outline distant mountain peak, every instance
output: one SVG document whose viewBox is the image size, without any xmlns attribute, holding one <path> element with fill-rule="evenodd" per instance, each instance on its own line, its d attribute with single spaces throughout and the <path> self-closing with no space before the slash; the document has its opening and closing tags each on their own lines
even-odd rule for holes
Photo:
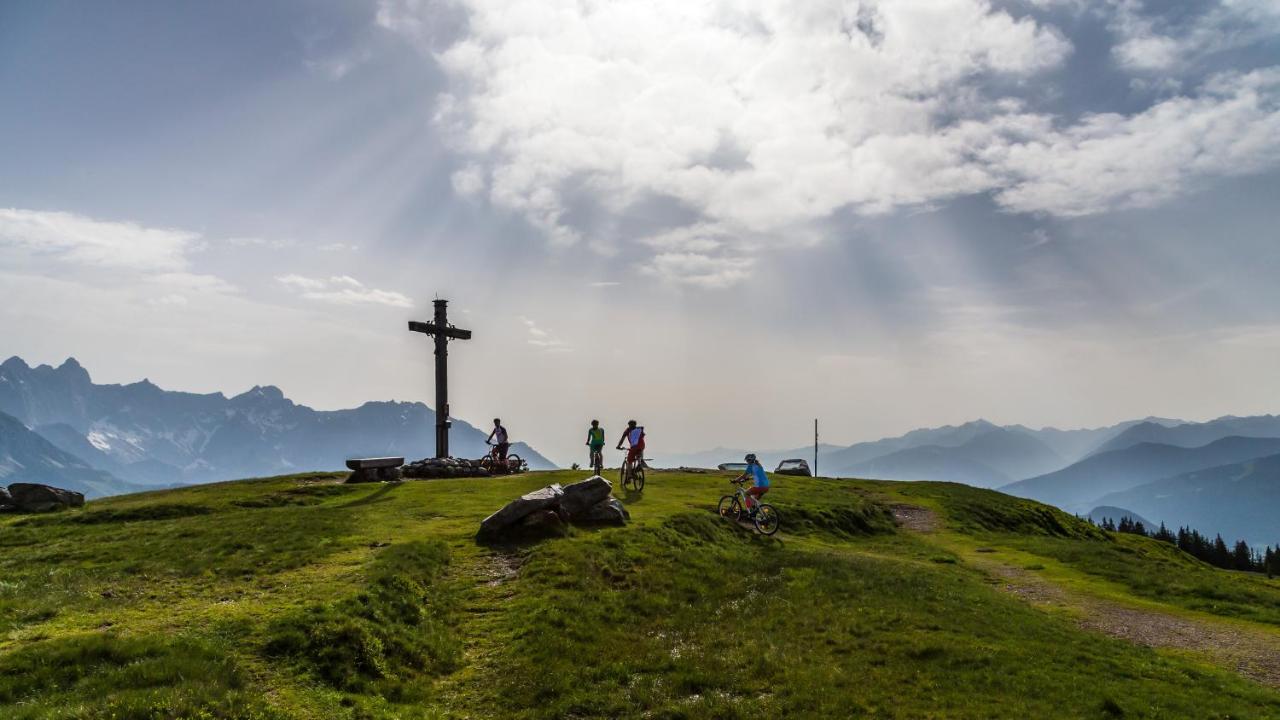
<svg viewBox="0 0 1280 720">
<path fill-rule="evenodd" d="M 231 403 L 246 404 L 244 403 L 273 405 L 280 404 L 287 404 L 292 406 L 294 403 L 286 398 L 281 389 L 273 385 L 256 385 L 244 392 L 231 398 Z"/>
<path fill-rule="evenodd" d="M 0 370 L 19 371 L 27 371 L 31 369 L 29 365 L 21 358 L 15 355 L 4 361 L 0 366 Z"/>
<path fill-rule="evenodd" d="M 73 357 L 69 357 L 54 371 L 60 376 L 70 378 L 87 383 L 92 381 L 87 370 Z"/>
</svg>

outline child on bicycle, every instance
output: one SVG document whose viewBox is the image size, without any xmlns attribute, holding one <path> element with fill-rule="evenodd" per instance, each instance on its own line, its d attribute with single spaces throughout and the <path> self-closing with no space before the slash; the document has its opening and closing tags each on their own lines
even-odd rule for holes
<svg viewBox="0 0 1280 720">
<path fill-rule="evenodd" d="M 744 457 L 747 466 L 743 473 L 734 482 L 750 479 L 754 485 L 746 490 L 748 510 L 754 514 L 756 506 L 759 500 L 770 489 L 770 481 L 765 471 L 754 453 L 749 453 Z"/>
<path fill-rule="evenodd" d="M 629 449 L 627 457 L 627 462 L 632 463 L 639 463 L 643 461 L 643 454 L 645 447 L 645 434 L 643 426 L 638 426 L 637 421 L 629 419 L 627 427 L 623 434 L 618 441 L 616 449 L 622 450 L 622 443 L 625 441 L 629 443 Z"/>
<path fill-rule="evenodd" d="M 494 445 L 498 454 L 500 460 L 505 463 L 509 449 L 509 439 L 507 430 L 503 427 L 499 418 L 493 418 L 494 428 L 486 439 L 486 443 Z"/>
<path fill-rule="evenodd" d="M 586 444 L 589 448 L 589 466 L 593 468 L 597 467 L 597 458 L 600 457 L 600 464 L 603 465 L 601 454 L 606 441 L 605 438 L 605 431 L 600 425 L 598 420 L 591 420 L 591 426 L 588 430 L 587 435 Z"/>
</svg>

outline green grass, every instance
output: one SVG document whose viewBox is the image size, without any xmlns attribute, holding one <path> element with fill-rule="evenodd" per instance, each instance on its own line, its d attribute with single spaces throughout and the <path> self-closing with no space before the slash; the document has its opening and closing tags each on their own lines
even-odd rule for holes
<svg viewBox="0 0 1280 720">
<path fill-rule="evenodd" d="M 1220 570 L 1198 560 L 1163 542 L 1127 534 L 1113 533 L 1109 543 L 1076 543 L 1054 538 L 1014 538 L 1008 544 L 1012 547 L 1055 560 L 1091 578 L 1107 582 L 1139 597 L 1171 604 L 1189 610 L 1272 625 L 1280 627 L 1280 583 L 1261 574 Z"/>
<path fill-rule="evenodd" d="M 711 509 L 730 488 L 723 475 L 653 472 L 643 495 L 622 495 L 635 521 L 627 528 L 573 529 L 563 538 L 492 549 L 473 540 L 479 520 L 511 497 L 554 481 L 571 483 L 584 473 L 556 472 L 486 480 L 413 481 L 397 485 L 334 486 L 335 475 L 304 475 L 206 486 L 95 501 L 82 511 L 0 520 L 0 718 L 131 718 L 760 717 L 1280 717 L 1280 694 L 1189 656 L 1146 649 L 1079 630 L 1068 617 L 1039 611 L 997 590 L 965 558 L 978 546 L 1033 572 L 1060 572 L 1177 609 L 1198 609 L 1194 587 L 1226 587 L 1230 598 L 1213 600 L 1242 622 L 1273 623 L 1276 584 L 1254 584 L 1175 556 L 1161 557 L 1166 585 L 1151 584 L 1149 548 L 1118 540 L 1045 506 L 963 486 L 780 478 L 767 499 L 782 512 L 783 532 L 767 539 L 718 519 Z M 889 505 L 912 502 L 936 510 L 951 530 L 923 536 L 894 530 Z"/>
</svg>

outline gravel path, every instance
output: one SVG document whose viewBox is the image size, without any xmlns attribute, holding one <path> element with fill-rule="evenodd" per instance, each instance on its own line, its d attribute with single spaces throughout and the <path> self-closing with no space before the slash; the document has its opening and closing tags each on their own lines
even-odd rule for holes
<svg viewBox="0 0 1280 720">
<path fill-rule="evenodd" d="M 1078 624 L 1082 628 L 1150 647 L 1186 650 L 1206 656 L 1216 664 L 1271 687 L 1280 688 L 1280 637 L 1261 630 L 1254 630 L 1231 623 L 1204 619 L 1195 619 L 1149 609 L 1136 608 L 1068 591 L 1023 569 L 991 562 L 981 564 L 997 581 L 1001 588 L 1033 604 L 1072 608 L 1081 614 Z"/>
</svg>

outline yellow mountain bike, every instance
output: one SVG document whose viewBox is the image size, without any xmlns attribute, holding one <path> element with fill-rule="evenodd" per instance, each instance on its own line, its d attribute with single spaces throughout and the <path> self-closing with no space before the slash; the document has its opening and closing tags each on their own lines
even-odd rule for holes
<svg viewBox="0 0 1280 720">
<path fill-rule="evenodd" d="M 718 514 L 722 517 L 738 522 L 749 520 L 758 532 L 767 536 L 775 534 L 780 526 L 780 516 L 773 506 L 757 501 L 755 505 L 751 510 L 747 510 L 747 496 L 743 486 L 746 479 L 734 479 L 729 482 L 736 484 L 737 488 L 733 494 L 723 496 L 720 500 L 718 506 Z"/>
</svg>

